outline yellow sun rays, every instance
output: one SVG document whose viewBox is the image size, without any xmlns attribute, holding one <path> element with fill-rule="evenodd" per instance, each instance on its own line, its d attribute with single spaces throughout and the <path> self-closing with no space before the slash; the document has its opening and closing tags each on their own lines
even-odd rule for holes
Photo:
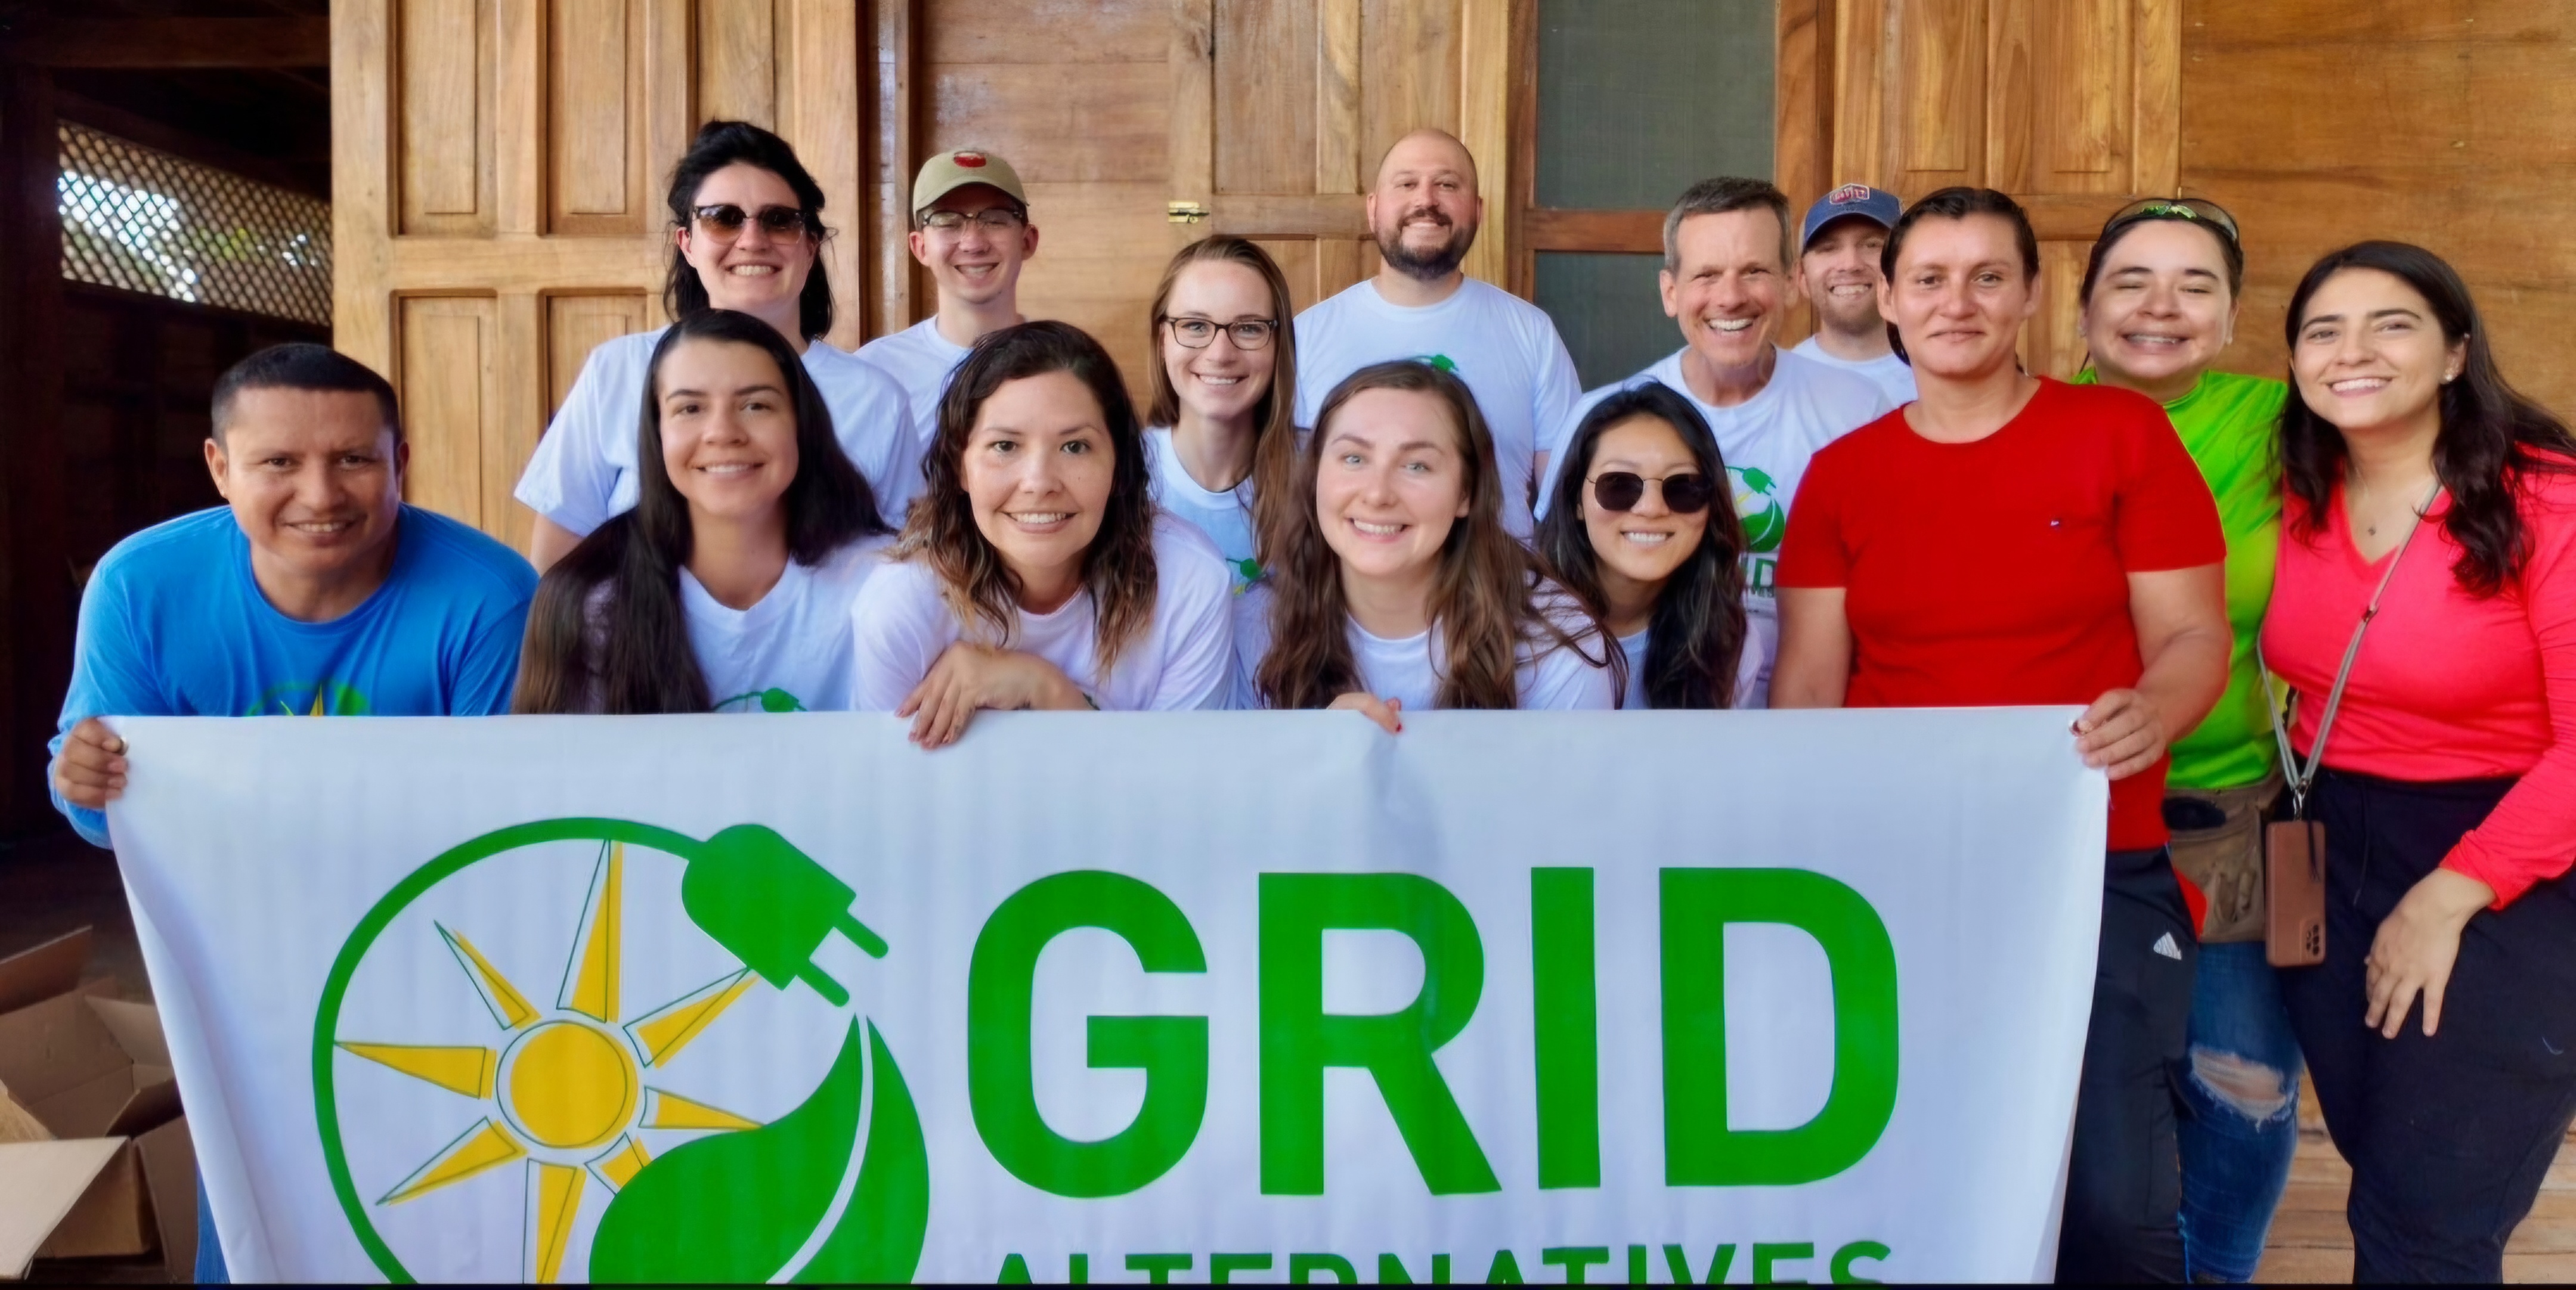
<svg viewBox="0 0 2576 1290">
<path fill-rule="evenodd" d="M 497 1047 L 342 1041 L 336 1046 L 355 1056 L 486 1105 L 484 1116 L 383 1195 L 378 1205 L 397 1204 L 525 1160 L 527 1219 L 525 1274 L 534 1282 L 557 1281 L 588 1178 L 594 1177 L 612 1196 L 646 1166 L 652 1158 L 637 1134 L 644 1129 L 735 1131 L 760 1127 L 756 1121 L 645 1083 L 645 1073 L 664 1067 L 750 988 L 754 974 L 746 967 L 631 1020 L 621 1018 L 623 844 L 604 843 L 553 1009 L 540 1011 L 463 934 L 432 924 L 505 1037 Z"/>
</svg>

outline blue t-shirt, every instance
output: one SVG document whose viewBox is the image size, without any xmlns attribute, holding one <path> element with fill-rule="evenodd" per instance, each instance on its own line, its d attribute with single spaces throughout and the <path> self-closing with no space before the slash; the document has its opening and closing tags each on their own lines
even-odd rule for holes
<svg viewBox="0 0 2576 1290">
<path fill-rule="evenodd" d="M 57 755 L 72 727 L 93 716 L 450 716 L 498 714 L 509 709 L 535 573 L 518 553 L 473 529 L 439 514 L 405 505 L 398 521 L 395 558 L 385 583 L 357 608 L 333 621 L 312 624 L 288 618 L 269 604 L 253 579 L 249 541 L 227 507 L 205 510 L 154 526 L 118 543 L 98 564 L 81 602 L 74 672 L 51 748 Z M 110 846 L 104 813 L 73 807 L 56 791 L 53 802 L 94 845 Z"/>
</svg>

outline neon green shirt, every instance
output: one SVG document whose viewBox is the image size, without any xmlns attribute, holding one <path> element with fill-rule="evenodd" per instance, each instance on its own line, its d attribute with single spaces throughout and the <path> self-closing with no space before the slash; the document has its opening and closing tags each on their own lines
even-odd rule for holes
<svg viewBox="0 0 2576 1290">
<path fill-rule="evenodd" d="M 2224 569 L 2226 605 L 2233 636 L 2226 693 L 2200 725 L 2171 747 L 2170 785 L 2199 789 L 2234 788 L 2263 780 L 2278 762 L 2254 651 L 2273 584 L 2282 510 L 2278 455 L 2279 418 L 2287 397 L 2287 385 L 2277 380 L 2214 371 L 2205 373 L 2190 394 L 2165 406 L 2184 446 L 2212 489 L 2227 547 Z M 2098 383 L 2090 368 L 2076 377 L 2076 384 Z"/>
</svg>

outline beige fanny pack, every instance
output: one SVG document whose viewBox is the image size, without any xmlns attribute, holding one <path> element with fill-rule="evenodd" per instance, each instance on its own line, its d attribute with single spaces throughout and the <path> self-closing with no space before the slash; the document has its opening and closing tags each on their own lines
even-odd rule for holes
<svg viewBox="0 0 2576 1290">
<path fill-rule="evenodd" d="M 2165 797 L 2202 803 L 2223 817 L 2223 822 L 2203 829 L 2172 829 L 2169 848 L 2175 869 L 2201 889 L 2209 902 L 2201 941 L 2211 944 L 2260 941 L 2266 938 L 2263 815 L 2282 791 L 2285 778 L 2277 771 L 2256 784 L 2221 790 L 2202 790 L 2168 785 Z"/>
</svg>

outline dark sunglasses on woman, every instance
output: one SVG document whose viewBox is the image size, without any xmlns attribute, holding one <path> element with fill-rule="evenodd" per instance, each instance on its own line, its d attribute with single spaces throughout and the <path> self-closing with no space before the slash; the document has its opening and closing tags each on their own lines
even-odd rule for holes
<svg viewBox="0 0 2576 1290">
<path fill-rule="evenodd" d="M 1709 478 L 1696 472 L 1675 474 L 1658 480 L 1649 480 L 1633 472 L 1609 470 L 1589 479 L 1597 503 L 1606 511 L 1620 513 L 1632 511 L 1642 500 L 1648 483 L 1657 484 L 1667 508 L 1674 513 L 1685 515 L 1696 514 L 1707 509 L 1714 499 L 1715 489 Z"/>
<path fill-rule="evenodd" d="M 756 221 L 764 232 L 773 238 L 784 239 L 802 236 L 807 226 L 805 214 L 798 208 L 774 205 L 761 208 L 756 214 L 748 213 L 740 206 L 727 203 L 700 206 L 693 209 L 694 222 L 701 232 L 720 241 L 731 242 L 739 237 L 748 223 Z"/>
</svg>

